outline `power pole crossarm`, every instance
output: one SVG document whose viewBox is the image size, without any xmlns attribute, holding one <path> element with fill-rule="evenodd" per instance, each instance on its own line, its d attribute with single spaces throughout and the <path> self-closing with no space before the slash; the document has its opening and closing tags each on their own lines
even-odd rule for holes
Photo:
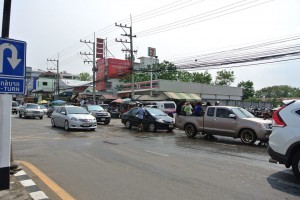
<svg viewBox="0 0 300 200">
<path fill-rule="evenodd" d="M 56 68 L 55 67 L 54 70 L 56 69 L 57 70 L 57 95 L 59 95 L 60 91 L 60 83 L 59 85 L 60 80 L 59 67 L 59 56 L 58 54 L 58 59 L 47 59 L 47 61 L 56 62 Z"/>
<path fill-rule="evenodd" d="M 121 42 L 124 45 L 126 49 L 122 49 L 122 51 L 125 51 L 130 52 L 131 70 L 132 81 L 131 86 L 131 99 L 134 99 L 134 58 L 133 53 L 135 53 L 138 51 L 134 51 L 133 48 L 133 38 L 137 36 L 132 34 L 132 22 L 131 20 L 131 26 L 124 25 L 115 23 L 115 26 L 120 27 L 122 28 L 125 33 L 126 34 L 120 34 L 122 35 L 120 36 L 129 37 L 129 41 L 120 39 L 118 40 L 119 39 L 114 40 L 117 42 Z M 130 44 L 130 48 L 128 49 L 124 44 L 124 43 L 128 43 Z M 125 29 L 129 29 L 129 34 L 127 33 Z"/>
</svg>

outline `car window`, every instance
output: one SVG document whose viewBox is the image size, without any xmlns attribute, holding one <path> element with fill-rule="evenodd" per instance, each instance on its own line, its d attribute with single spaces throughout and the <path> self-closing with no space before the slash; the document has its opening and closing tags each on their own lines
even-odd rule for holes
<svg viewBox="0 0 300 200">
<path fill-rule="evenodd" d="M 215 108 L 208 108 L 207 111 L 207 116 L 213 117 L 214 115 Z"/>
<path fill-rule="evenodd" d="M 103 111 L 104 110 L 101 106 L 97 105 L 88 105 L 87 108 L 88 111 Z"/>
<path fill-rule="evenodd" d="M 89 112 L 85 109 L 82 107 L 77 107 L 73 106 L 75 107 L 67 107 L 67 110 L 69 114 L 89 114 Z"/>
<path fill-rule="evenodd" d="M 60 113 L 62 108 L 63 107 L 60 107 L 55 110 L 56 113 Z"/>
<path fill-rule="evenodd" d="M 62 112 L 66 113 L 66 110 L 63 106 L 60 111 L 60 113 L 64 113 Z"/>
<path fill-rule="evenodd" d="M 12 103 L 13 108 L 14 107 L 18 106 L 18 103 L 14 101 Z"/>
<path fill-rule="evenodd" d="M 35 109 L 39 109 L 39 106 L 35 104 L 27 104 L 26 107 L 29 108 Z"/>
<path fill-rule="evenodd" d="M 132 115 L 136 115 L 138 110 L 138 108 L 135 108 L 131 110 L 130 114 Z"/>
<path fill-rule="evenodd" d="M 230 110 L 223 108 L 218 108 L 216 113 L 216 117 L 225 118 L 229 118 L 229 115 L 232 114 L 233 114 Z"/>
<path fill-rule="evenodd" d="M 255 116 L 246 110 L 242 108 L 232 108 L 233 113 L 239 117 L 240 118 L 254 118 Z"/>
<path fill-rule="evenodd" d="M 300 115 L 300 110 L 298 110 L 294 112 L 297 114 Z"/>
<path fill-rule="evenodd" d="M 160 110 L 155 108 L 146 108 L 147 111 L 153 116 L 167 116 L 167 114 Z"/>
<path fill-rule="evenodd" d="M 164 103 L 164 107 L 167 108 L 175 108 L 175 104 L 173 103 Z"/>
</svg>

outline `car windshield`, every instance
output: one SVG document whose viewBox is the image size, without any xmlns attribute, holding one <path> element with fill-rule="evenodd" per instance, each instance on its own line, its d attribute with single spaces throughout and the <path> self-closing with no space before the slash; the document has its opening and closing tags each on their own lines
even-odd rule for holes
<svg viewBox="0 0 300 200">
<path fill-rule="evenodd" d="M 155 108 L 146 108 L 147 111 L 153 116 L 167 116 L 167 114 L 160 110 Z"/>
<path fill-rule="evenodd" d="M 43 109 L 47 109 L 44 105 L 40 105 L 40 108 Z"/>
<path fill-rule="evenodd" d="M 81 107 L 77 107 L 73 106 L 75 107 L 69 107 L 65 108 L 67 109 L 69 114 L 88 114 L 90 113 L 83 108 Z"/>
<path fill-rule="evenodd" d="M 26 108 L 27 106 L 27 108 L 38 109 L 40 108 L 39 105 L 33 104 L 27 104 Z"/>
<path fill-rule="evenodd" d="M 232 108 L 232 110 L 234 113 L 236 115 L 240 118 L 254 118 L 255 116 L 246 110 L 242 108 Z"/>
<path fill-rule="evenodd" d="M 13 101 L 12 104 L 13 108 L 14 107 L 18 106 L 18 103 Z"/>
<path fill-rule="evenodd" d="M 101 106 L 97 105 L 91 105 L 87 106 L 88 110 L 91 111 L 103 111 L 104 110 Z"/>
</svg>

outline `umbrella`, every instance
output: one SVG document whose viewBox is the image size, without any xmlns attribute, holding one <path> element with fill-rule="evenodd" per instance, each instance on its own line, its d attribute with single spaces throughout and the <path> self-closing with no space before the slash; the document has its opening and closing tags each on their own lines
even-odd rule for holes
<svg viewBox="0 0 300 200">
<path fill-rule="evenodd" d="M 48 101 L 44 100 L 43 100 L 38 103 L 44 104 L 48 103 Z"/>
<path fill-rule="evenodd" d="M 51 102 L 53 103 L 51 104 L 61 104 L 66 103 L 66 101 L 60 100 L 55 100 Z"/>
<path fill-rule="evenodd" d="M 112 103 L 122 103 L 124 101 L 121 99 L 115 99 L 117 100 L 113 100 Z"/>
</svg>

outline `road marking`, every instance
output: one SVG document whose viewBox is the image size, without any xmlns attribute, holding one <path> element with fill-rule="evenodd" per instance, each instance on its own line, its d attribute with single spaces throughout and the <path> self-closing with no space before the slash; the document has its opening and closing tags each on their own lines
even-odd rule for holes
<svg viewBox="0 0 300 200">
<path fill-rule="evenodd" d="M 166 157 L 170 155 L 158 153 L 146 150 L 144 150 L 145 152 L 157 155 L 161 156 L 165 156 Z"/>
<path fill-rule="evenodd" d="M 74 200 L 76 199 L 69 194 L 57 184 L 47 176 L 41 171 L 33 165 L 31 163 L 24 161 L 18 161 L 21 163 L 31 170 L 34 174 L 38 176 L 46 185 L 62 199 L 67 200 Z"/>
</svg>

